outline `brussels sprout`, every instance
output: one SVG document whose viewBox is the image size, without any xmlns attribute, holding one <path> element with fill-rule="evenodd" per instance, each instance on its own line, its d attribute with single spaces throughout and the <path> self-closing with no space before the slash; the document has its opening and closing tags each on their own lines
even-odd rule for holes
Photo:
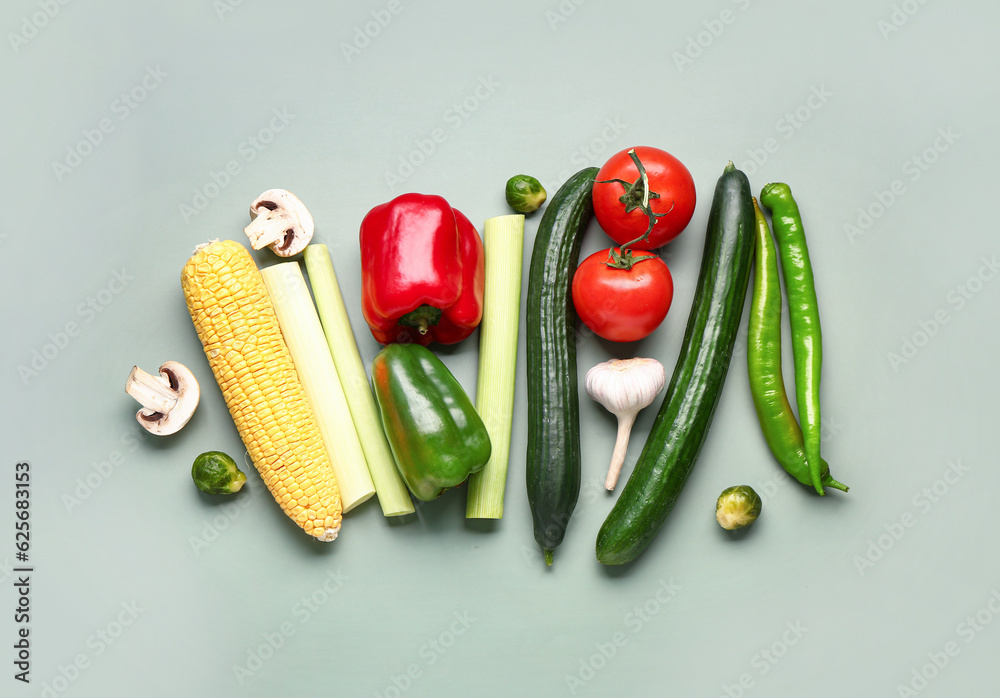
<svg viewBox="0 0 1000 698">
<path fill-rule="evenodd" d="M 195 458 L 192 468 L 192 477 L 199 490 L 209 494 L 232 494 L 238 492 L 246 482 L 246 475 L 240 471 L 236 463 L 231 457 L 224 453 L 216 451 L 204 452 Z"/>
<path fill-rule="evenodd" d="M 716 517 L 720 525 L 727 530 L 733 530 L 743 528 L 752 524 L 757 519 L 761 512 L 762 502 L 758 494 L 749 486 L 735 486 L 724 489 L 717 500 Z"/>
<path fill-rule="evenodd" d="M 506 201 L 514 210 L 520 213 L 527 214 L 535 211 L 543 204 L 547 197 L 547 193 L 538 180 L 527 175 L 516 175 L 508 180 L 505 190 Z"/>
</svg>

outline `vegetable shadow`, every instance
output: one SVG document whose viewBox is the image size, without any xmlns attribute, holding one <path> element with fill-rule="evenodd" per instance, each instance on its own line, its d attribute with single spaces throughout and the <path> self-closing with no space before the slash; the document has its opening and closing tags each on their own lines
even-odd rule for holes
<svg viewBox="0 0 1000 698">
<path fill-rule="evenodd" d="M 501 519 L 464 518 L 464 528 L 468 531 L 481 534 L 489 534 L 495 532 L 500 526 Z"/>
<path fill-rule="evenodd" d="M 119 411 L 121 423 L 129 425 L 132 435 L 136 437 L 138 444 L 135 453 L 146 451 L 162 452 L 169 450 L 176 450 L 185 454 L 185 444 L 193 441 L 195 428 L 200 420 L 200 411 L 196 410 L 187 425 L 174 434 L 159 436 L 152 434 L 144 429 L 138 422 L 136 418 L 136 412 L 142 406 L 137 402 L 131 399 L 124 401 Z"/>
<path fill-rule="evenodd" d="M 751 525 L 738 529 L 728 531 L 717 525 L 714 526 L 717 538 L 726 542 L 735 544 L 739 542 L 758 535 L 757 530 L 761 527 L 767 528 L 767 521 L 761 514 Z"/>
</svg>

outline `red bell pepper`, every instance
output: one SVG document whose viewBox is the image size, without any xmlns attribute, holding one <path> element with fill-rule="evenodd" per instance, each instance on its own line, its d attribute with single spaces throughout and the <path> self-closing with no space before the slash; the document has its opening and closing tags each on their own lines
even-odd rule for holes
<svg viewBox="0 0 1000 698">
<path fill-rule="evenodd" d="M 474 225 L 460 212 L 452 207 L 440 196 L 408 193 L 375 207 L 365 216 L 360 229 L 362 272 L 362 311 L 374 337 L 382 344 L 402 342 L 454 344 L 470 335 L 482 319 L 485 261 L 483 243 Z"/>
</svg>

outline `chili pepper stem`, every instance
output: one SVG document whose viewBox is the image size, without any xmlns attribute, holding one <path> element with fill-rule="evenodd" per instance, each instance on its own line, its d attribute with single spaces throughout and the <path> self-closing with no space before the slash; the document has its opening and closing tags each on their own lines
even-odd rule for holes
<svg viewBox="0 0 1000 698">
<path fill-rule="evenodd" d="M 546 566 L 551 566 L 553 562 L 554 550 L 546 548 L 543 551 Z"/>
<path fill-rule="evenodd" d="M 830 488 L 836 489 L 843 492 L 849 492 L 849 487 L 828 475 L 822 479 L 822 484 Z"/>
<path fill-rule="evenodd" d="M 627 449 L 631 431 L 636 419 L 636 415 L 623 414 L 619 420 L 616 440 L 606 480 L 605 486 L 608 491 L 614 490 L 626 457 Z"/>
</svg>

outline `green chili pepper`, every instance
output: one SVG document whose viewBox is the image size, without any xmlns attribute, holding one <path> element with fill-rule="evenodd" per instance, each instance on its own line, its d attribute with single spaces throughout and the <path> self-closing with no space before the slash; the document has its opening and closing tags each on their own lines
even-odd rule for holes
<svg viewBox="0 0 1000 698">
<path fill-rule="evenodd" d="M 757 228 L 755 254 L 755 274 L 749 321 L 747 357 L 751 392 L 760 425 L 769 448 L 782 467 L 803 485 L 814 486 L 806 460 L 802 433 L 787 397 L 781 369 L 781 328 L 782 300 L 778 273 L 777 254 L 765 217 L 754 198 L 755 217 Z M 821 485 L 847 492 L 848 488 L 830 476 L 828 464 L 821 460 Z"/>
<path fill-rule="evenodd" d="M 491 444 L 488 432 L 466 392 L 444 364 L 422 344 L 387 344 L 372 361 L 372 385 L 383 425 L 397 468 L 411 493 L 421 500 L 428 501 L 436 498 L 446 489 L 460 485 L 472 473 L 482 469 L 490 458 Z"/>
<path fill-rule="evenodd" d="M 772 183 L 765 186 L 761 192 L 760 203 L 771 211 L 789 305 L 795 372 L 796 396 L 804 443 L 805 456 L 813 486 L 820 495 L 825 494 L 822 482 L 822 461 L 820 455 L 821 429 L 821 417 L 819 396 L 822 353 L 821 329 L 814 280 L 799 210 L 788 185 L 783 183 Z"/>
</svg>

